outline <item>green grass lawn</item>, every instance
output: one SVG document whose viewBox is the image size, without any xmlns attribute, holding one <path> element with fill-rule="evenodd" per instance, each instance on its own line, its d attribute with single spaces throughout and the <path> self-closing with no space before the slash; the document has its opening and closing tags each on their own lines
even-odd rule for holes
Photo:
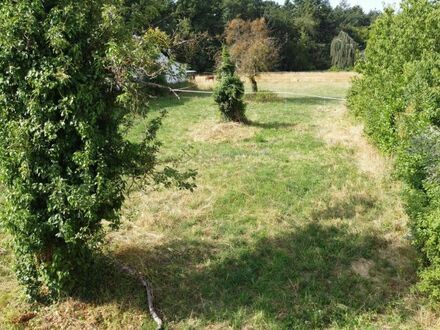
<svg viewBox="0 0 440 330">
<path fill-rule="evenodd" d="M 131 193 L 124 208 L 124 221 L 121 230 L 108 235 L 109 245 L 107 253 L 145 273 L 154 285 L 157 306 L 170 329 L 401 329 L 434 328 L 439 325 L 437 316 L 412 290 L 416 277 L 416 259 L 407 236 L 406 218 L 399 198 L 400 186 L 390 176 L 387 160 L 366 147 L 367 143 L 358 136 L 351 138 L 357 124 L 345 113 L 343 103 L 309 98 L 280 99 L 269 103 L 249 103 L 247 112 L 252 124 L 244 125 L 221 123 L 211 97 L 185 97 L 180 100 L 165 98 L 152 102 L 152 112 L 165 108 L 169 111 L 159 138 L 163 141 L 162 158 L 166 160 L 181 159 L 179 167 L 198 169 L 197 188 L 193 193 L 170 190 Z M 91 302 L 68 301 L 49 307 L 30 306 L 24 303 L 11 272 L 11 260 L 4 236 L 0 236 L 0 328 L 23 327 L 13 322 L 22 313 L 36 308 L 37 316 L 27 324 L 29 328 L 112 329 L 155 329 L 147 313 L 144 292 L 131 279 L 112 271 L 103 280 L 99 296 Z M 139 139 L 146 123 L 139 119 L 129 134 L 130 139 Z M 329 83 L 329 90 L 339 90 Z"/>
</svg>

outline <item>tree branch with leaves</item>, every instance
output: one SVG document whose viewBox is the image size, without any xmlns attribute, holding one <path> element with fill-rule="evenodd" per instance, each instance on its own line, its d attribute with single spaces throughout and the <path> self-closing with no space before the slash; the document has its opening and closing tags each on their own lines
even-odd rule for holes
<svg viewBox="0 0 440 330">
<path fill-rule="evenodd" d="M 256 79 L 260 73 L 272 70 L 275 66 L 279 57 L 279 50 L 275 40 L 270 35 L 270 31 L 265 19 L 261 18 L 253 21 L 247 21 L 240 19 L 235 19 L 230 22 L 226 29 L 226 43 L 229 45 L 232 58 L 236 63 L 239 73 L 247 77 L 251 83 L 253 92 L 258 92 L 258 85 Z"/>
</svg>

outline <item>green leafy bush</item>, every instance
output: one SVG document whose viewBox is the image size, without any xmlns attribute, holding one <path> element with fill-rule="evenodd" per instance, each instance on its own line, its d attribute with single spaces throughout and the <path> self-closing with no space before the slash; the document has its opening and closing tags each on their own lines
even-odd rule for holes
<svg viewBox="0 0 440 330">
<path fill-rule="evenodd" d="M 231 60 L 228 49 L 224 46 L 222 56 L 222 61 L 218 70 L 218 80 L 219 82 L 214 91 L 214 98 L 224 118 L 227 120 L 238 122 L 242 122 L 246 121 L 245 112 L 245 103 L 243 102 L 244 92 L 244 84 L 235 73 L 235 66 Z"/>
<path fill-rule="evenodd" d="M 57 0 L 51 1 L 29 0 L 3 0 L 0 6 L 0 177 L 5 198 L 0 219 L 1 223 L 13 236 L 18 278 L 31 298 L 58 298 L 66 295 L 86 293 L 95 275 L 93 254 L 102 242 L 104 219 L 114 228 L 118 227 L 126 184 L 123 177 L 149 175 L 167 184 L 167 173 L 175 176 L 178 181 L 184 178 L 166 170 L 162 176 L 154 172 L 159 144 L 155 139 L 161 118 L 153 120 L 141 144 L 131 143 L 124 139 L 125 128 L 129 125 L 132 110 L 145 109 L 145 86 L 139 86 L 140 78 L 160 71 L 156 60 L 162 48 L 167 46 L 167 36 L 158 30 L 149 30 L 144 34 L 133 37 L 132 24 L 119 0 Z"/>
<path fill-rule="evenodd" d="M 402 10 L 398 13 L 388 10 L 376 22 L 372 30 L 365 57 L 357 66 L 362 76 L 355 81 L 349 97 L 349 105 L 354 113 L 364 118 L 366 125 L 366 131 L 383 150 L 397 154 L 396 166 L 397 171 L 406 184 L 405 190 L 407 211 L 410 216 L 414 242 L 422 256 L 421 279 L 421 289 L 436 299 L 440 299 L 440 135 L 440 37 L 438 30 L 440 23 L 440 3 L 423 0 L 407 0 L 402 3 Z"/>
</svg>

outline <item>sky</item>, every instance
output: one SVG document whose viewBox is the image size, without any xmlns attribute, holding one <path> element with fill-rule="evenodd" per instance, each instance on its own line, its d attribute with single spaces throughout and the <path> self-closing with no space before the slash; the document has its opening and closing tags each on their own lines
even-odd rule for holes
<svg viewBox="0 0 440 330">
<path fill-rule="evenodd" d="M 373 9 L 377 9 L 381 10 L 384 8 L 384 4 L 398 4 L 400 0 L 347 0 L 348 3 L 352 5 L 359 5 L 365 9 L 363 10 L 369 11 Z M 330 0 L 330 2 L 333 6 L 337 6 L 340 2 L 340 0 Z M 275 0 L 281 4 L 282 4 L 286 1 L 284 0 Z"/>
</svg>

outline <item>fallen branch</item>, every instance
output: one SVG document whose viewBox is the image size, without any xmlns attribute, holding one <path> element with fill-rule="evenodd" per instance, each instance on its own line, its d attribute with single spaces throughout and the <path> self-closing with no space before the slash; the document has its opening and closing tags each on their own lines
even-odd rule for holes
<svg viewBox="0 0 440 330">
<path fill-rule="evenodd" d="M 139 80 L 135 80 L 135 82 L 142 84 L 146 86 L 154 88 L 167 90 L 175 96 L 176 96 L 176 98 L 180 100 L 180 96 L 176 93 L 176 90 L 168 86 L 166 86 L 159 84 L 151 82 L 143 81 Z"/>
<path fill-rule="evenodd" d="M 154 304 L 154 299 L 153 290 L 151 285 L 149 281 L 141 274 L 128 266 L 117 261 L 113 260 L 113 262 L 119 266 L 123 272 L 137 279 L 142 285 L 146 290 L 147 294 L 148 306 L 150 314 L 153 319 L 157 325 L 157 330 L 162 330 L 164 326 L 163 320 L 159 317 L 155 309 Z"/>
<path fill-rule="evenodd" d="M 31 320 L 37 316 L 37 313 L 33 312 L 29 312 L 24 314 L 23 314 L 18 317 L 15 320 L 14 318 L 14 323 L 17 324 L 23 324 L 27 323 Z"/>
</svg>

